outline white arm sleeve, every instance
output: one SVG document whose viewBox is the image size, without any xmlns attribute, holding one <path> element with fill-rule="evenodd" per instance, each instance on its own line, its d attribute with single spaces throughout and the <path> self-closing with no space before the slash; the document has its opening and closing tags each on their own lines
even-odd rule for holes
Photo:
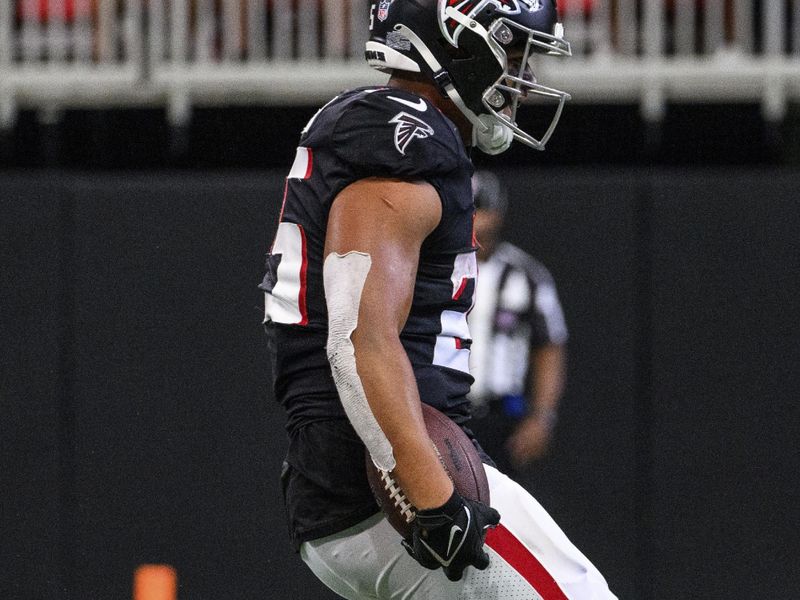
<svg viewBox="0 0 800 600">
<path fill-rule="evenodd" d="M 349 252 L 343 255 L 332 253 L 326 257 L 323 267 L 323 278 L 328 314 L 328 328 L 327 355 L 342 405 L 353 427 L 369 451 L 375 466 L 386 471 L 394 469 L 396 463 L 390 442 L 382 430 L 370 408 L 357 369 L 351 335 L 357 326 L 360 300 L 367 276 L 371 266 L 371 258 L 369 254 L 358 252 Z"/>
</svg>

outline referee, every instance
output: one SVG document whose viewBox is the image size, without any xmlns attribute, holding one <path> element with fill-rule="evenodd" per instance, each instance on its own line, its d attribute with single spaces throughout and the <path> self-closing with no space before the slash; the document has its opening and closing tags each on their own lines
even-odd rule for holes
<svg viewBox="0 0 800 600">
<path fill-rule="evenodd" d="M 475 231 L 479 246 L 477 254 L 479 267 L 474 307 L 468 318 L 472 339 L 470 367 L 475 380 L 470 396 L 473 406 L 473 419 L 470 425 L 481 444 L 503 472 L 512 473 L 544 455 L 548 448 L 557 418 L 558 404 L 564 387 L 567 331 L 553 278 L 542 264 L 520 249 L 499 238 L 507 208 L 507 195 L 498 178 L 492 172 L 480 171 L 473 176 L 473 190 L 476 208 Z"/>
</svg>

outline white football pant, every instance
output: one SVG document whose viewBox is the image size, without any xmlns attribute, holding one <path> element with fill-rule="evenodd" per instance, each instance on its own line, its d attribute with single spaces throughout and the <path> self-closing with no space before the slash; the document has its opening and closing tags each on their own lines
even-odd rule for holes
<svg viewBox="0 0 800 600">
<path fill-rule="evenodd" d="M 412 559 L 402 547 L 397 533 L 380 513 L 343 532 L 301 544 L 301 557 L 320 580 L 336 593 L 349 600 L 592 600 L 616 600 L 603 577 L 584 555 L 572 544 L 550 516 L 532 496 L 513 480 L 490 466 L 485 466 L 490 489 L 491 504 L 501 515 L 500 525 L 487 533 L 485 548 L 490 556 L 490 565 L 484 572 L 468 566 L 460 582 L 450 582 L 441 569 L 427 570 Z"/>
</svg>

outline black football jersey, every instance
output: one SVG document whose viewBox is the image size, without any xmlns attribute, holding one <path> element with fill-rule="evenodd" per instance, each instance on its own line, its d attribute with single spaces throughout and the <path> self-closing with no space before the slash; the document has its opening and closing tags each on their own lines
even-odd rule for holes
<svg viewBox="0 0 800 600">
<path fill-rule="evenodd" d="M 422 244 L 410 314 L 400 337 L 415 374 L 422 401 L 436 407 L 461 424 L 469 418 L 469 402 L 466 395 L 472 382 L 468 367 L 470 339 L 466 316 L 471 307 L 477 271 L 473 233 L 472 166 L 455 125 L 424 98 L 396 88 L 372 87 L 345 92 L 321 108 L 302 132 L 295 159 L 288 175 L 278 231 L 267 260 L 267 271 L 261 286 L 266 293 L 265 323 L 271 340 L 275 396 L 287 412 L 290 443 L 284 482 L 291 527 L 296 543 L 348 527 L 376 510 L 364 473 L 364 449 L 348 422 L 337 394 L 326 355 L 327 315 L 322 276 L 324 245 L 329 212 L 334 199 L 348 185 L 363 178 L 380 177 L 427 181 L 436 188 L 442 204 L 441 222 Z"/>
</svg>

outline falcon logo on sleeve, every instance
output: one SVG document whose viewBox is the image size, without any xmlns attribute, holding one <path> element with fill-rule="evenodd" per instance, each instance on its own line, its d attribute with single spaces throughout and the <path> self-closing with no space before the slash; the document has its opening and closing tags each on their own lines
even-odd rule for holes
<svg viewBox="0 0 800 600">
<path fill-rule="evenodd" d="M 391 119 L 389 123 L 396 124 L 394 136 L 394 141 L 396 149 L 404 156 L 406 148 L 411 141 L 416 138 L 426 138 L 434 134 L 434 129 L 424 121 L 416 117 L 405 112 L 400 112 Z"/>
</svg>

